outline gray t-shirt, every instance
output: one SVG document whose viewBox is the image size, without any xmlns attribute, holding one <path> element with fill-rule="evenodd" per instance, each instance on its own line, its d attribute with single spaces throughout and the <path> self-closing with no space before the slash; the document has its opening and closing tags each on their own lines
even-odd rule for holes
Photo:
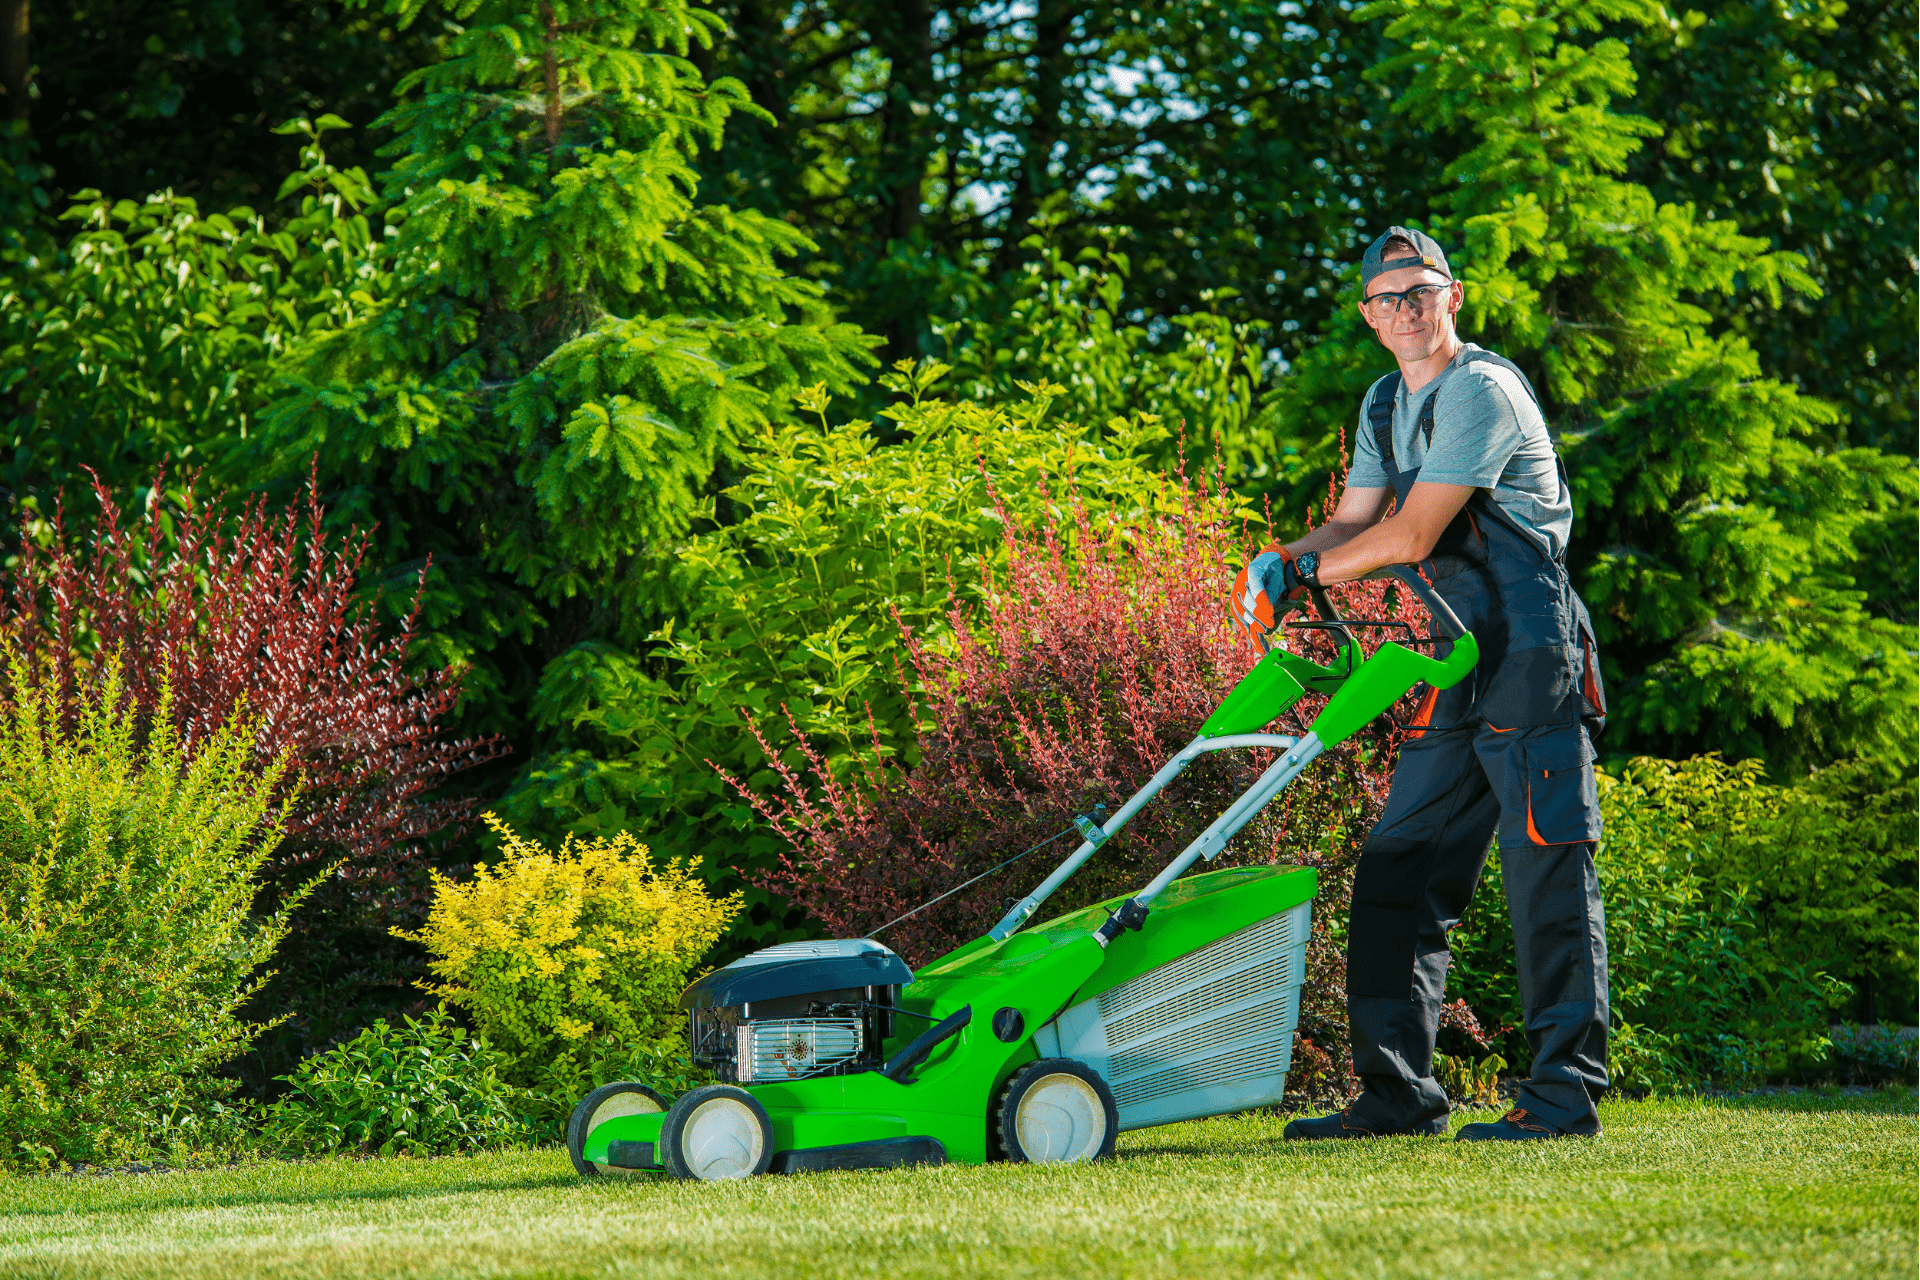
<svg viewBox="0 0 1920 1280">
<path fill-rule="evenodd" d="M 1419 481 L 1478 487 L 1521 527 L 1541 535 L 1551 555 L 1560 555 L 1570 538 L 1572 518 L 1571 498 L 1559 481 L 1553 447 L 1541 413 L 1519 375 L 1487 361 L 1467 363 L 1466 354 L 1482 348 L 1467 343 L 1441 375 L 1410 396 L 1403 381 L 1395 400 L 1393 427 L 1395 462 L 1402 470 L 1419 467 Z M 1376 381 L 1361 403 L 1354 460 L 1346 482 L 1350 488 L 1384 488 L 1388 483 L 1366 410 L 1378 386 Z M 1420 410 L 1429 396 L 1437 396 L 1431 449 L 1416 428 Z"/>
</svg>

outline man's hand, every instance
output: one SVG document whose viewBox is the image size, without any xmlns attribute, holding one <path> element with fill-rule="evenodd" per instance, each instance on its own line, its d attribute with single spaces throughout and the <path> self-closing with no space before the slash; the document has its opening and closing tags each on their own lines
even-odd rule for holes
<svg viewBox="0 0 1920 1280">
<path fill-rule="evenodd" d="M 1265 649 L 1265 636 L 1272 632 L 1292 601 L 1304 596 L 1304 587 L 1295 568 L 1293 552 L 1273 542 L 1236 575 L 1229 608 L 1234 622 L 1244 635 Z"/>
<path fill-rule="evenodd" d="M 1276 602 L 1301 600 L 1306 588 L 1299 576 L 1294 554 L 1288 549 L 1276 543 L 1271 543 L 1248 566 L 1249 580 L 1258 582 L 1269 600 Z"/>
</svg>

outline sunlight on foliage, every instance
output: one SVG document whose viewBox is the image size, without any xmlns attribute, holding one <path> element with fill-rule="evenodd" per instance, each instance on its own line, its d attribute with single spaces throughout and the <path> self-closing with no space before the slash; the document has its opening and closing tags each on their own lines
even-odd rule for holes
<svg viewBox="0 0 1920 1280">
<path fill-rule="evenodd" d="M 231 1083 L 213 1074 L 265 1028 L 239 1013 L 270 975 L 264 970 L 302 893 L 290 894 L 278 912 L 256 917 L 252 911 L 259 871 L 274 857 L 288 800 L 275 799 L 287 756 L 261 771 L 253 761 L 255 728 L 243 715 L 202 739 L 189 759 L 168 715 L 172 692 L 163 691 L 157 716 L 140 717 L 113 662 L 68 719 L 56 689 L 34 687 L 21 660 L 11 657 L 0 716 L 0 994 L 0 1160 L 37 1164 L 121 1160 L 195 1142 L 195 1134 L 220 1123 Z"/>
</svg>

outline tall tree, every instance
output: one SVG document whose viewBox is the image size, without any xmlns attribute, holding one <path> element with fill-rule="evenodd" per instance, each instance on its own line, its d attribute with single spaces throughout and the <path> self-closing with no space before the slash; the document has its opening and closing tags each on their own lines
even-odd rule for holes
<svg viewBox="0 0 1920 1280">
<path fill-rule="evenodd" d="M 1234 317 L 1268 323 L 1278 350 L 1291 355 L 1326 313 L 1341 260 L 1366 222 L 1358 202 L 1393 204 L 1419 193 L 1445 163 L 1385 110 L 1385 95 L 1359 77 L 1383 52 L 1379 23 L 1354 24 L 1342 0 L 1310 0 L 1278 6 L 1245 0 L 1010 4 L 817 0 L 777 7 L 755 0 L 719 0 L 732 38 L 713 52 L 713 65 L 739 77 L 772 121 L 744 124 L 708 167 L 740 201 L 792 216 L 823 245 L 806 269 L 831 285 L 834 299 L 889 338 L 889 358 L 922 352 L 930 315 L 1001 319 L 999 283 L 1034 257 L 1022 244 L 1044 224 L 1069 253 L 1125 226 L 1133 265 L 1124 309 L 1159 317 L 1213 309 L 1202 297 L 1229 286 L 1242 292 Z"/>
<path fill-rule="evenodd" d="M 1705 216 L 1736 221 L 1745 231 L 1803 256 L 1819 294 L 1789 294 L 1777 308 L 1757 294 L 1721 312 L 1721 319 L 1748 337 L 1770 371 L 1843 410 L 1831 439 L 1912 454 L 1920 440 L 1915 434 L 1917 292 L 1912 232 L 1920 215 L 1920 153 L 1914 119 L 1917 82 L 1914 33 L 1920 22 L 1913 0 L 1827 0 L 1791 5 L 1765 0 L 1720 0 L 1684 14 L 1679 27 L 1626 32 L 1640 75 L 1632 105 L 1667 127 L 1629 160 L 1628 174 L 1662 201 L 1689 201 Z"/>
<path fill-rule="evenodd" d="M 363 316 L 309 340 L 283 365 L 290 389 L 234 459 L 235 479 L 294 481 L 316 454 L 336 511 L 379 528 L 385 562 L 409 567 L 433 558 L 426 608 L 439 662 L 472 663 L 477 725 L 525 742 L 518 717 L 543 664 L 580 641 L 645 634 L 660 604 L 658 567 L 675 537 L 705 510 L 713 473 L 747 435 L 766 430 L 801 385 L 853 386 L 871 357 L 858 330 L 828 321 L 816 285 L 781 274 L 777 259 L 811 247 L 798 231 L 761 213 L 696 203 L 695 154 L 717 144 L 731 115 L 754 110 L 737 81 L 704 82 L 684 55 L 711 40 L 718 21 L 683 0 L 457 0 L 440 12 L 459 29 L 442 60 L 406 78 L 388 123 L 395 131 L 382 276 Z M 427 0 L 388 0 L 402 26 L 422 16 Z"/>
<path fill-rule="evenodd" d="M 1916 484 L 1911 462 L 1867 448 L 1820 448 L 1839 420 L 1838 410 L 1764 374 L 1752 344 L 1715 317 L 1750 291 L 1777 307 L 1788 293 L 1818 294 L 1800 259 L 1686 204 L 1662 203 L 1622 173 L 1657 123 L 1611 109 L 1635 84 L 1626 44 L 1590 36 L 1606 22 L 1652 26 L 1665 18 L 1652 0 L 1519 0 L 1492 23 L 1478 4 L 1385 0 L 1360 12 L 1385 18 L 1404 49 L 1368 74 L 1397 88 L 1394 110 L 1473 144 L 1446 168 L 1447 185 L 1435 193 L 1432 229 L 1461 248 L 1454 266 L 1468 286 L 1462 333 L 1519 361 L 1530 373 L 1574 475 L 1576 525 L 1569 565 L 1595 616 L 1616 702 L 1610 750 L 1763 755 L 1788 774 L 1855 750 L 1912 756 L 1915 629 L 1869 612 L 1861 581 L 1886 571 L 1870 548 L 1912 515 Z M 1279 421 L 1318 421 L 1324 442 L 1352 427 L 1360 394 L 1388 361 L 1346 307 L 1269 406 Z"/>
</svg>

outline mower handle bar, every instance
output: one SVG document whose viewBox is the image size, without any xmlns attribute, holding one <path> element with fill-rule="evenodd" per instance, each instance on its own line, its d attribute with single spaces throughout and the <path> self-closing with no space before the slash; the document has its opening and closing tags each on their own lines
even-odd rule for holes
<svg viewBox="0 0 1920 1280">
<path fill-rule="evenodd" d="M 1101 827 L 1096 828 L 1097 834 L 1081 843 L 1069 857 L 1037 888 L 1013 907 L 987 934 L 998 942 L 1020 928 L 1057 889 L 1110 837 L 1117 832 L 1149 801 L 1176 778 L 1198 757 L 1209 752 L 1240 748 L 1267 747 L 1285 752 L 1295 747 L 1297 739 L 1288 735 L 1241 734 L 1197 739 L 1177 753 Z"/>
<path fill-rule="evenodd" d="M 1458 641 L 1469 632 L 1452 609 L 1433 587 L 1424 580 L 1413 566 L 1388 565 L 1361 576 L 1361 581 L 1394 580 L 1410 589 L 1428 610 L 1437 628 L 1442 631 L 1446 639 Z M 1316 604 L 1326 617 L 1332 617 L 1329 607 L 1321 602 L 1320 594 L 1316 592 Z"/>
</svg>

